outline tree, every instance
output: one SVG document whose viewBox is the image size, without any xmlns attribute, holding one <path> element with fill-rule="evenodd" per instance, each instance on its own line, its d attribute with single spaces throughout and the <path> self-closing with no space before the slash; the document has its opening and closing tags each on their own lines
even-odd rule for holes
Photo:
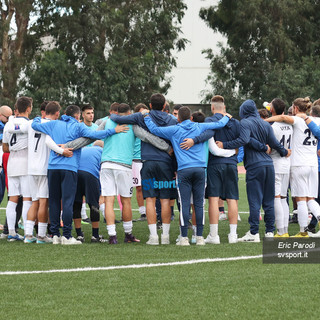
<svg viewBox="0 0 320 320">
<path fill-rule="evenodd" d="M 270 100 L 276 96 L 290 102 L 299 95 L 304 96 L 308 95 L 318 97 L 320 93 L 312 88 L 320 88 L 313 72 L 319 64 L 320 40 L 318 36 L 320 30 L 318 22 L 320 17 L 320 2 L 316 0 L 285 0 L 281 1 L 271 0 L 242 1 L 230 0 L 221 0 L 217 7 L 202 8 L 199 15 L 213 30 L 221 32 L 227 39 L 227 47 L 220 46 L 220 53 L 216 55 L 209 49 L 204 52 L 211 61 L 211 72 L 208 79 L 215 91 L 220 90 L 226 94 L 227 98 L 238 106 L 240 101 L 247 98 L 253 98 L 259 106 L 264 101 Z"/>
<path fill-rule="evenodd" d="M 172 53 L 173 49 L 183 49 L 187 40 L 179 38 L 181 20 L 184 14 L 186 7 L 182 0 L 143 0 L 139 1 L 95 0 L 64 0 L 48 1 L 47 8 L 51 8 L 40 17 L 39 24 L 43 26 L 48 26 L 47 31 L 54 39 L 57 51 L 51 55 L 40 53 L 37 59 L 37 67 L 28 67 L 26 78 L 30 78 L 28 89 L 29 94 L 43 92 L 44 96 L 40 99 L 48 98 L 45 92 L 47 84 L 41 82 L 41 66 L 54 64 L 53 60 L 58 56 L 64 55 L 62 64 L 71 69 L 63 77 L 62 83 L 66 84 L 74 103 L 92 103 L 96 109 L 106 110 L 113 101 L 128 103 L 132 105 L 139 102 L 148 102 L 151 94 L 156 91 L 165 93 L 171 84 L 166 75 L 176 63 Z M 66 95 L 60 93 L 59 98 Z"/>
</svg>

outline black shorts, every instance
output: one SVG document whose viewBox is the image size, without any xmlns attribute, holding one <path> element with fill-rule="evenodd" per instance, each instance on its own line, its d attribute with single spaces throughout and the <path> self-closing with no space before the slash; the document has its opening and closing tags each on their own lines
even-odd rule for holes
<svg viewBox="0 0 320 320">
<path fill-rule="evenodd" d="M 144 198 L 176 199 L 176 183 L 174 179 L 174 173 L 172 165 L 171 165 L 166 162 L 158 161 L 148 160 L 143 162 L 143 165 L 141 171 L 141 183 L 143 195 Z"/>
<path fill-rule="evenodd" d="M 87 205 L 93 205 L 91 206 L 99 207 L 100 188 L 100 181 L 95 176 L 90 173 L 85 171 L 79 170 L 78 172 L 77 189 L 75 198 L 75 202 L 82 202 L 83 195 L 84 196 L 85 196 Z"/>
<path fill-rule="evenodd" d="M 222 199 L 232 199 L 239 200 L 238 179 L 238 174 L 237 165 L 231 164 L 215 164 L 207 168 L 207 190 L 206 195 L 209 197 L 219 197 Z"/>
</svg>

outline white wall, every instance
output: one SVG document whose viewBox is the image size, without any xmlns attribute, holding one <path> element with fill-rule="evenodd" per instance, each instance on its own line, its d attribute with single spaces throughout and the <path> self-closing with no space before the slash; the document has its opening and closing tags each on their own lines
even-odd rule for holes
<svg viewBox="0 0 320 320">
<path fill-rule="evenodd" d="M 218 4 L 218 0 L 184 0 L 188 7 L 188 8 L 182 21 L 182 37 L 187 38 L 190 42 L 186 45 L 186 49 L 184 51 L 176 53 L 175 55 L 177 59 L 177 67 L 173 69 L 169 77 L 172 77 L 171 87 L 167 93 L 166 98 L 176 104 L 197 104 L 202 100 L 200 93 L 205 87 L 205 82 L 210 70 L 210 63 L 201 52 L 204 49 L 210 48 L 217 52 L 218 50 L 216 45 L 218 41 L 226 42 L 226 41 L 221 34 L 215 33 L 205 23 L 199 16 L 200 7 L 207 7 Z"/>
</svg>

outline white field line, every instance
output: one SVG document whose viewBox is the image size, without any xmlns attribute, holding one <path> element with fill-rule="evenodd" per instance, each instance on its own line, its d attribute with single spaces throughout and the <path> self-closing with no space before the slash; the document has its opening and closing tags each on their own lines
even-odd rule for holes
<svg viewBox="0 0 320 320">
<path fill-rule="evenodd" d="M 102 267 L 91 267 L 68 269 L 60 269 L 46 270 L 24 271 L 8 271 L 0 272 L 0 276 L 3 275 L 14 275 L 37 274 L 60 273 L 76 272 L 97 271 L 119 270 L 124 269 L 138 269 L 145 268 L 162 267 L 171 266 L 188 265 L 204 263 L 208 263 L 230 261 L 249 260 L 262 258 L 262 255 L 257 255 L 253 256 L 244 256 L 221 258 L 211 258 L 192 260 L 182 261 L 163 263 L 139 264 L 127 265 L 114 266 Z"/>
</svg>

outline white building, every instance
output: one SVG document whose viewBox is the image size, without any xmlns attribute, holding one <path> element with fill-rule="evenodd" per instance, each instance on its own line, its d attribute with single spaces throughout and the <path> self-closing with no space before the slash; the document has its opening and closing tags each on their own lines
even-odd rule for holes
<svg viewBox="0 0 320 320">
<path fill-rule="evenodd" d="M 210 71 L 210 61 L 205 59 L 205 55 L 201 53 L 202 50 L 210 48 L 218 53 L 217 43 L 221 42 L 225 43 L 226 41 L 221 34 L 213 32 L 199 16 L 200 8 L 218 4 L 218 0 L 184 0 L 188 7 L 182 22 L 182 36 L 190 41 L 186 46 L 185 50 L 181 52 L 177 52 L 175 55 L 177 59 L 177 66 L 172 71 L 170 75 L 172 79 L 171 87 L 166 96 L 167 99 L 175 104 L 198 104 L 202 101 L 201 91 L 206 89 L 205 81 Z"/>
</svg>

